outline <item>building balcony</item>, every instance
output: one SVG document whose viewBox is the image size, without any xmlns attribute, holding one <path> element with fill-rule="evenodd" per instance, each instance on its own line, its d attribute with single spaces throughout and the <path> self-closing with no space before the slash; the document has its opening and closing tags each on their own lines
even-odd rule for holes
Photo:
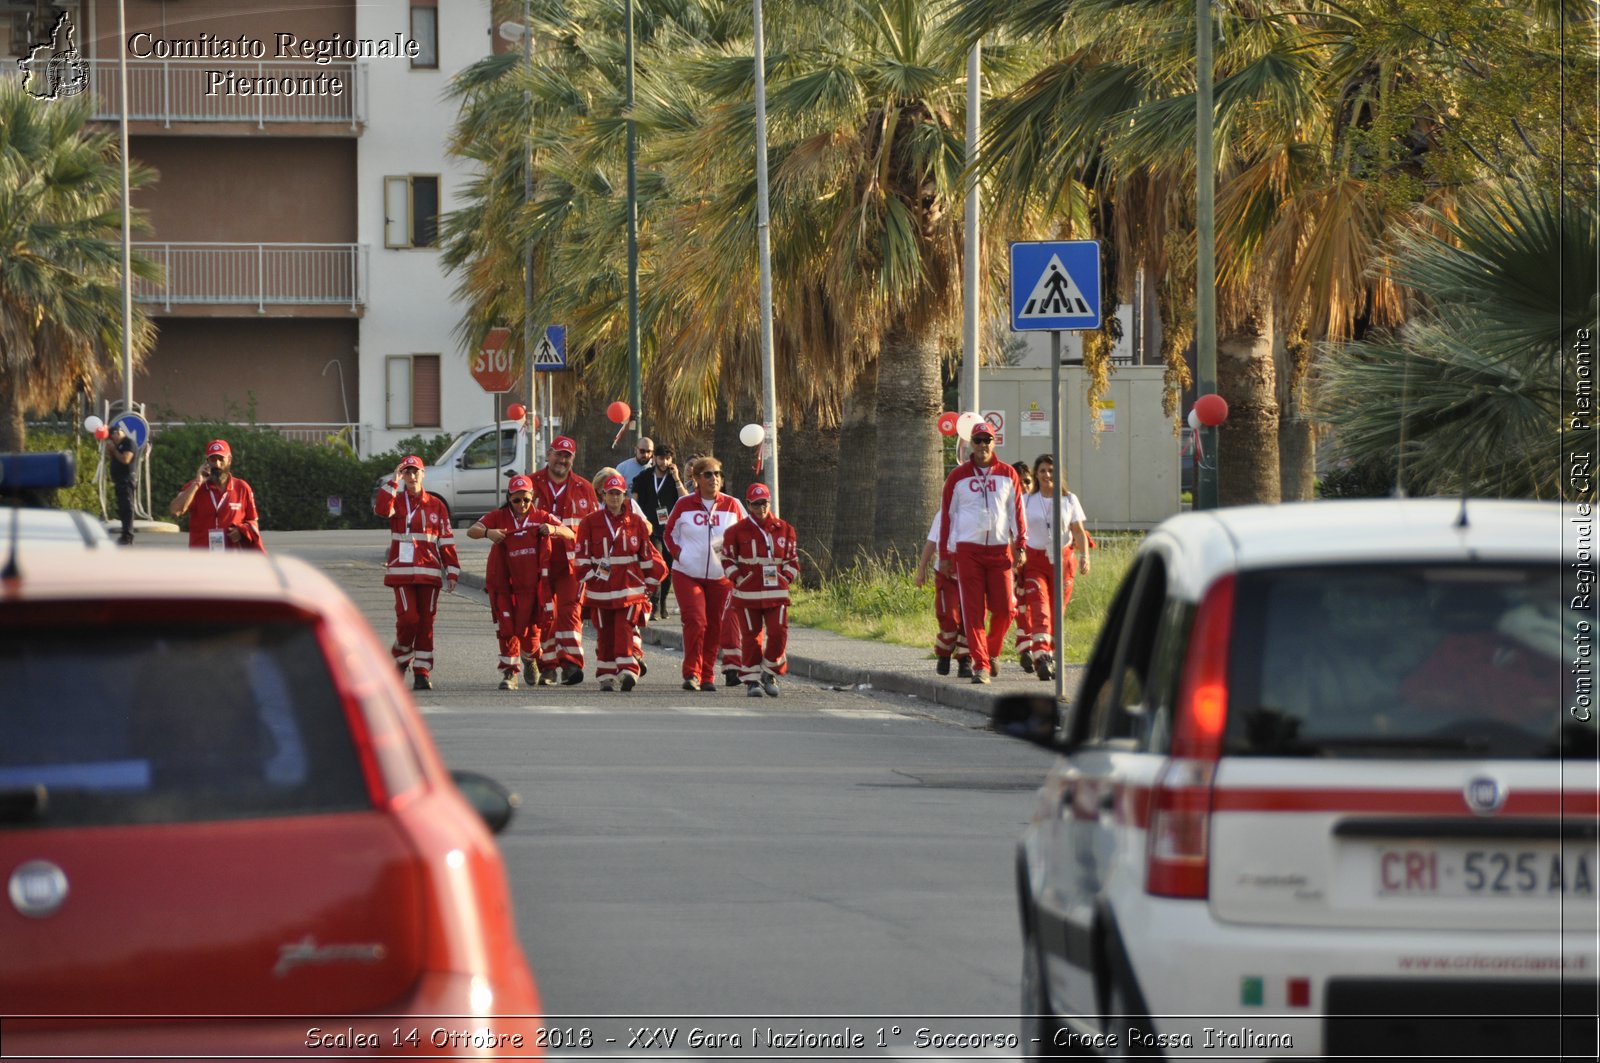
<svg viewBox="0 0 1600 1063">
<path fill-rule="evenodd" d="M 285 136 L 358 136 L 366 120 L 366 67 L 365 63 L 226 60 L 132 60 L 127 60 L 130 133 L 186 133 L 202 135 L 237 135 L 268 131 Z M 120 81 L 117 60 L 90 60 L 90 88 L 97 96 L 96 120 L 120 122 Z"/>
<path fill-rule="evenodd" d="M 295 316 L 357 316 L 364 310 L 367 273 L 367 246 L 346 244 L 135 242 L 134 248 L 164 268 L 165 284 L 135 278 L 134 298 L 159 312 L 181 316 L 244 314 Z"/>
</svg>

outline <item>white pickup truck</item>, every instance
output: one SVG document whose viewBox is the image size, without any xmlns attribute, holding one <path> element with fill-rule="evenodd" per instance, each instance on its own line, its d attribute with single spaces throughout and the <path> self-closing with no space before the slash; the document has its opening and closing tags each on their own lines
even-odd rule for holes
<svg viewBox="0 0 1600 1063">
<path fill-rule="evenodd" d="M 507 479 L 528 469 L 529 434 L 521 421 L 504 421 L 499 424 L 497 468 L 497 434 L 495 425 L 484 425 L 466 430 L 457 435 L 436 461 L 425 468 L 424 488 L 444 501 L 454 523 L 475 520 L 500 505 Z M 379 484 L 388 482 L 387 475 Z"/>
</svg>

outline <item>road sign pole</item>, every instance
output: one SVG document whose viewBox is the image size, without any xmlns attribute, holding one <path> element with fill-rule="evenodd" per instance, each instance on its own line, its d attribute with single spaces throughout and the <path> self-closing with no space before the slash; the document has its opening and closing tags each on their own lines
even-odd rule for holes
<svg viewBox="0 0 1600 1063">
<path fill-rule="evenodd" d="M 1062 520 L 1062 502 L 1065 497 L 1065 426 L 1064 421 L 1065 403 L 1062 398 L 1062 332 L 1054 329 L 1051 333 L 1051 383 L 1053 436 L 1053 468 L 1055 487 L 1055 510 L 1051 524 L 1054 533 L 1049 548 L 1055 572 L 1050 586 L 1052 627 L 1054 631 L 1053 645 L 1055 696 L 1058 702 L 1064 699 L 1063 664 L 1064 624 L 1062 592 L 1065 575 L 1061 544 L 1064 528 L 1057 526 Z"/>
</svg>

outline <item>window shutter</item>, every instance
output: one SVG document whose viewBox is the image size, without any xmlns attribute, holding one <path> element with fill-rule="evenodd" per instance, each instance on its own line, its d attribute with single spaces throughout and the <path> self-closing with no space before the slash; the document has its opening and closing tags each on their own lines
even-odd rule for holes
<svg viewBox="0 0 1600 1063">
<path fill-rule="evenodd" d="M 440 358 L 436 355 L 415 355 L 412 360 L 413 368 L 412 376 L 414 396 L 413 403 L 413 424 L 417 427 L 438 427 L 442 424 L 441 405 Z"/>
</svg>

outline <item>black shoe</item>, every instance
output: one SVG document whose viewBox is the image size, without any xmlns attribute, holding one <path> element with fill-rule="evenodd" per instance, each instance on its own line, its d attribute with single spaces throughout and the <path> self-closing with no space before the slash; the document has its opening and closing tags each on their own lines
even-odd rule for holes
<svg viewBox="0 0 1600 1063">
<path fill-rule="evenodd" d="M 557 672 L 553 669 L 549 670 L 541 670 L 538 685 L 543 686 L 556 686 L 558 681 Z"/>
<path fill-rule="evenodd" d="M 736 670 L 730 669 L 725 669 L 723 674 L 724 676 L 724 686 L 731 687 L 736 687 L 740 684 L 739 674 Z"/>
<path fill-rule="evenodd" d="M 132 545 L 134 541 L 132 534 L 122 534 L 117 540 L 119 545 L 128 546 Z"/>
<path fill-rule="evenodd" d="M 992 660 L 988 669 L 988 673 L 991 678 L 998 678 L 998 663 Z"/>
<path fill-rule="evenodd" d="M 958 677 L 963 678 L 970 679 L 973 675 L 970 658 L 963 658 L 958 661 Z"/>
<path fill-rule="evenodd" d="M 633 690 L 637 684 L 637 678 L 630 672 L 623 672 L 620 679 L 620 688 L 622 692 L 629 692 Z"/>
<path fill-rule="evenodd" d="M 936 673 L 941 676 L 948 676 L 950 673 L 950 657 L 938 657 L 936 660 Z"/>
<path fill-rule="evenodd" d="M 413 678 L 413 689 L 420 691 L 433 689 L 429 674 L 424 672 L 415 672 Z"/>
<path fill-rule="evenodd" d="M 1036 674 L 1041 681 L 1049 681 L 1053 679 L 1053 664 L 1050 658 L 1041 658 L 1037 665 Z"/>
<path fill-rule="evenodd" d="M 522 676 L 524 684 L 530 688 L 539 683 L 539 675 L 532 660 L 524 660 L 522 666 Z"/>
<path fill-rule="evenodd" d="M 648 669 L 646 664 L 642 657 L 638 661 L 639 672 L 638 675 L 641 678 L 647 675 Z"/>
<path fill-rule="evenodd" d="M 584 669 L 570 664 L 562 667 L 561 680 L 561 685 L 570 686 L 581 684 L 584 679 Z"/>
<path fill-rule="evenodd" d="M 1035 672 L 1035 663 L 1031 653 L 1024 651 L 1021 655 L 1021 666 L 1024 671 L 1031 674 Z"/>
<path fill-rule="evenodd" d="M 408 665 L 404 663 L 397 663 L 398 672 L 401 677 L 404 677 L 408 669 Z"/>
<path fill-rule="evenodd" d="M 718 688 L 714 680 L 702 680 L 699 685 L 700 692 L 716 692 Z"/>
</svg>

